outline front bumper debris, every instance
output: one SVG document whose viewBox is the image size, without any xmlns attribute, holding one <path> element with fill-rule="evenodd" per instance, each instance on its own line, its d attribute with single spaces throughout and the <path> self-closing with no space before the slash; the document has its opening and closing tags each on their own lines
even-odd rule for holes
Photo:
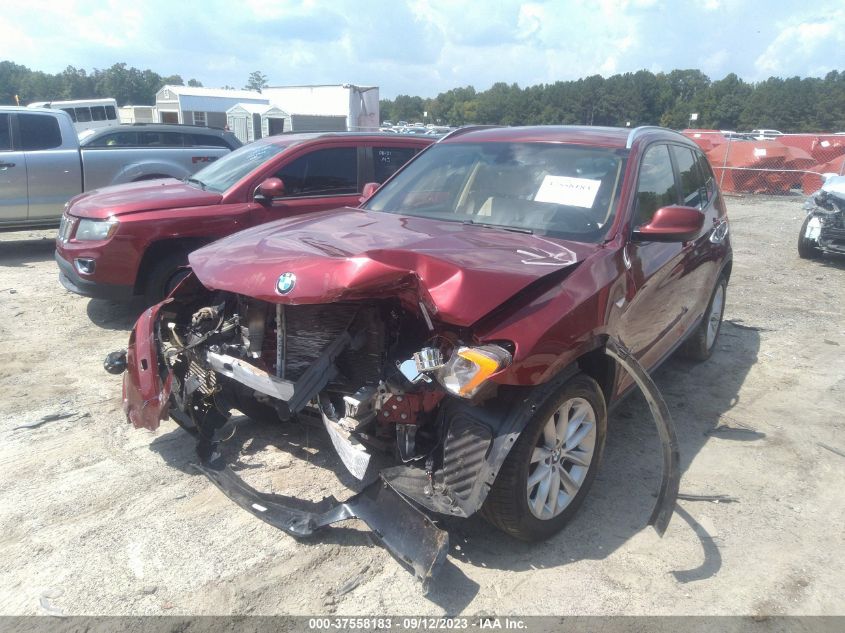
<svg viewBox="0 0 845 633">
<path fill-rule="evenodd" d="M 428 591 L 429 583 L 447 558 L 449 540 L 448 533 L 436 527 L 432 521 L 380 478 L 361 491 L 342 503 L 331 497 L 315 504 L 280 495 L 257 492 L 229 467 L 215 468 L 209 465 L 194 464 L 195 468 L 204 474 L 225 494 L 240 507 L 273 526 L 297 538 L 307 537 L 319 530 L 339 521 L 357 518 L 366 523 L 378 541 L 403 564 L 411 569 L 417 579 L 421 581 L 424 593 Z"/>
</svg>

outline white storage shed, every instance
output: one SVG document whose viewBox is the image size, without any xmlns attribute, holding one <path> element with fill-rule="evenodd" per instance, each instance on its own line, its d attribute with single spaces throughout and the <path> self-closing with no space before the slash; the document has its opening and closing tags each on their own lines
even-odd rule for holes
<svg viewBox="0 0 845 633">
<path fill-rule="evenodd" d="M 118 108 L 118 112 L 120 123 L 124 124 L 145 123 L 151 123 L 155 122 L 155 108 L 152 106 L 143 106 L 128 105 Z"/>
<path fill-rule="evenodd" d="M 259 104 L 239 103 L 228 110 L 226 114 L 228 127 L 244 144 L 265 137 L 291 131 L 292 126 L 291 116 L 276 106 Z"/>
<path fill-rule="evenodd" d="M 156 102 L 157 122 L 202 125 L 223 129 L 227 124 L 227 111 L 234 106 L 240 104 L 258 104 L 269 105 L 270 100 L 260 93 L 251 91 L 202 88 L 183 86 L 165 85 L 156 94 Z"/>
</svg>

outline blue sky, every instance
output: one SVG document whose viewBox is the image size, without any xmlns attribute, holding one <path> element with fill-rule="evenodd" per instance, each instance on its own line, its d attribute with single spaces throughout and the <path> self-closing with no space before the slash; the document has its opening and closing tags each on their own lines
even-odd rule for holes
<svg viewBox="0 0 845 633">
<path fill-rule="evenodd" d="M 5 0 L 0 15 L 0 58 L 55 74 L 69 65 L 90 70 L 122 62 L 166 75 L 179 73 L 184 79 L 197 78 L 210 88 L 228 84 L 240 89 L 253 69 L 265 72 L 271 85 L 350 83 L 379 85 L 382 98 L 405 94 L 431 96 L 454 87 L 471 85 L 484 90 L 497 81 L 527 85 L 646 69 L 655 72 L 697 67 L 716 80 L 733 71 L 750 82 L 773 76 L 822 76 L 831 69 L 845 70 L 845 2 L 822 0 L 799 2 L 783 0 L 701 0 L 694 2 L 659 0 L 540 1 L 380 0 L 306 0 L 297 2 L 265 0 L 145 0 L 141 2 L 80 0 Z"/>
</svg>

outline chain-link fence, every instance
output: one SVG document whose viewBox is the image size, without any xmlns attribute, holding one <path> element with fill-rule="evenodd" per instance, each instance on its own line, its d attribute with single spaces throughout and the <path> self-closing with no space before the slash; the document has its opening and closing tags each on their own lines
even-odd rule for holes
<svg viewBox="0 0 845 633">
<path fill-rule="evenodd" d="M 738 193 L 786 194 L 800 189 L 806 195 L 817 191 L 823 183 L 823 174 L 845 175 L 845 134 L 782 134 L 765 131 L 750 133 L 740 133 L 715 130 L 690 130 L 681 132 L 700 146 L 707 156 L 723 191 Z"/>
</svg>

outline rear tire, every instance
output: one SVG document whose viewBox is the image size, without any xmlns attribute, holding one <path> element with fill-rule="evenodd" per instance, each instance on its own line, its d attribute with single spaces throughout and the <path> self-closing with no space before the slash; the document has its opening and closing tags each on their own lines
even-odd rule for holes
<svg viewBox="0 0 845 633">
<path fill-rule="evenodd" d="M 605 442 L 607 419 L 606 404 L 598 382 L 583 374 L 578 374 L 567 382 L 534 413 L 506 458 L 481 510 L 482 516 L 495 527 L 516 538 L 525 541 L 545 540 L 560 531 L 574 515 L 586 496 L 595 477 Z"/>
<path fill-rule="evenodd" d="M 144 295 L 146 303 L 149 306 L 157 304 L 167 297 L 180 281 L 190 273 L 188 269 L 178 270 L 188 264 L 188 251 L 177 250 L 167 253 L 161 257 L 157 261 L 147 273 Z"/>
<path fill-rule="evenodd" d="M 798 245 L 797 243 L 799 257 L 805 259 L 818 259 L 822 257 L 823 252 L 813 240 L 808 239 L 805 237 L 809 222 L 813 216 L 807 215 L 801 227 L 798 238 Z"/>
<path fill-rule="evenodd" d="M 682 352 L 685 357 L 695 361 L 704 361 L 710 358 L 715 347 L 721 328 L 724 312 L 727 284 L 726 276 L 722 275 L 717 282 L 701 322 L 683 345 Z"/>
</svg>

